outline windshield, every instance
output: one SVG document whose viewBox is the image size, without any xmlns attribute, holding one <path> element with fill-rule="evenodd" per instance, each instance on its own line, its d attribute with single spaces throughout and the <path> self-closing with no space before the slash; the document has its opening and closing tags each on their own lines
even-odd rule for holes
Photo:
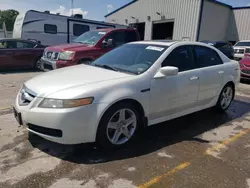
<svg viewBox="0 0 250 188">
<path fill-rule="evenodd" d="M 143 44 L 126 44 L 122 46 L 117 48 L 102 56 L 91 64 L 91 65 L 101 67 L 109 67 L 109 68 L 117 71 L 130 73 L 135 74 L 140 74 L 144 72 L 150 68 L 155 62 L 164 52 L 168 47 L 166 46 L 153 45 Z"/>
<path fill-rule="evenodd" d="M 107 32 L 99 31 L 88 31 L 90 32 L 86 32 L 75 39 L 73 42 L 78 43 L 80 43 L 90 45 L 95 45 L 106 33 Z"/>
<path fill-rule="evenodd" d="M 239 42 L 234 46 L 250 46 L 250 42 Z"/>
</svg>

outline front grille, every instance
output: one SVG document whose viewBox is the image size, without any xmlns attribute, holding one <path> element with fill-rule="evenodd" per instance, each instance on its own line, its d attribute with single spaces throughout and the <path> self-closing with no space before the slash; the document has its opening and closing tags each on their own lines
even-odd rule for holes
<svg viewBox="0 0 250 188">
<path fill-rule="evenodd" d="M 245 74 L 249 74 L 250 76 L 250 70 L 241 70 L 241 72 Z"/>
<path fill-rule="evenodd" d="M 33 101 L 33 100 L 36 96 L 36 94 L 25 86 L 23 86 L 23 88 L 21 90 L 19 94 L 19 105 L 24 106 L 28 105 L 29 103 Z"/>
<path fill-rule="evenodd" d="M 57 60 L 59 55 L 59 53 L 57 52 L 46 51 L 44 52 L 44 56 L 46 59 L 53 60 Z"/>
<path fill-rule="evenodd" d="M 58 137 L 62 137 L 62 132 L 61 130 L 48 128 L 43 127 L 31 124 L 27 124 L 28 128 L 33 131 L 39 133 L 44 134 L 49 136 Z"/>
<path fill-rule="evenodd" d="M 44 69 L 47 70 L 53 70 L 53 69 L 52 65 L 51 65 L 44 63 L 43 66 Z"/>
<path fill-rule="evenodd" d="M 244 54 L 245 50 L 243 49 L 236 49 L 233 51 L 237 54 Z"/>
</svg>

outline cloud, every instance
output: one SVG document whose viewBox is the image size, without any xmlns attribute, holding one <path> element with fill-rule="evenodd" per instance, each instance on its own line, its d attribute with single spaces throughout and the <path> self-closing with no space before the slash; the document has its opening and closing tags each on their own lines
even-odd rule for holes
<svg viewBox="0 0 250 188">
<path fill-rule="evenodd" d="M 51 13 L 57 14 L 55 13 L 60 13 L 60 15 L 71 16 L 72 12 L 72 9 L 68 9 L 63 6 L 60 6 L 58 9 L 54 10 L 51 11 Z M 80 8 L 74 8 L 73 10 L 73 14 L 80 14 L 84 16 L 82 17 L 86 17 L 88 15 L 88 11 L 84 11 Z"/>
<path fill-rule="evenodd" d="M 113 5 L 111 4 L 107 4 L 108 13 L 110 13 L 112 11 L 113 7 Z"/>
</svg>

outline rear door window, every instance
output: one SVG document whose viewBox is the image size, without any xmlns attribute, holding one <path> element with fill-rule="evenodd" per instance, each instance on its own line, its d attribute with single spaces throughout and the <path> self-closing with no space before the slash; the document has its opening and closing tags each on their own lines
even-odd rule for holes
<svg viewBox="0 0 250 188">
<path fill-rule="evenodd" d="M 194 50 L 197 63 L 200 68 L 212 66 L 223 64 L 223 62 L 219 56 L 217 52 L 212 49 L 202 46 L 194 46 Z"/>
<path fill-rule="evenodd" d="M 193 55 L 191 46 L 187 45 L 183 46 L 181 46 L 174 49 L 167 57 L 163 62 L 162 65 L 162 67 L 169 66 L 173 66 L 178 68 L 180 73 L 181 72 L 191 70 L 196 68 Z"/>
<path fill-rule="evenodd" d="M 112 32 L 110 35 L 109 34 L 105 40 L 108 41 L 109 39 L 113 39 L 113 44 L 114 42 L 115 47 L 117 47 L 124 44 L 125 42 L 126 44 L 125 37 L 125 32 L 123 31 L 116 31 Z"/>
<path fill-rule="evenodd" d="M 90 30 L 90 29 L 89 25 L 75 24 L 73 24 L 73 35 L 75 36 L 79 36 L 84 33 Z"/>
<path fill-rule="evenodd" d="M 26 42 L 18 41 L 17 44 L 17 48 L 34 48 L 35 44 Z"/>
</svg>

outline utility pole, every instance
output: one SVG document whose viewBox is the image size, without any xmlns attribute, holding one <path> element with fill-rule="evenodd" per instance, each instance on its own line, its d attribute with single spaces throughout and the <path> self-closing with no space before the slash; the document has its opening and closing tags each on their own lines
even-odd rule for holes
<svg viewBox="0 0 250 188">
<path fill-rule="evenodd" d="M 74 7 L 74 0 L 71 0 L 71 14 L 73 17 L 74 13 L 73 9 Z"/>
</svg>

